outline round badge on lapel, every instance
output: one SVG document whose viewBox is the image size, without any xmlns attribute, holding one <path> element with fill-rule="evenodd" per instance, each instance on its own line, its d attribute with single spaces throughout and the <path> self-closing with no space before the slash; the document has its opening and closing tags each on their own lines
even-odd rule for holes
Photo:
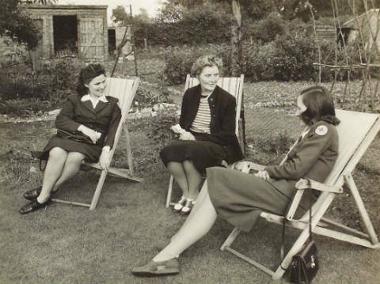
<svg viewBox="0 0 380 284">
<path fill-rule="evenodd" d="M 327 126 L 323 125 L 318 126 L 315 130 L 315 133 L 318 135 L 322 136 L 327 134 L 328 130 Z"/>
</svg>

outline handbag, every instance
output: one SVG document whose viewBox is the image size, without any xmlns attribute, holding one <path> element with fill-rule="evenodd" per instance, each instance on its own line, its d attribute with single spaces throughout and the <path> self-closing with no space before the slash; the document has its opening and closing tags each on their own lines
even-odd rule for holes
<svg viewBox="0 0 380 284">
<path fill-rule="evenodd" d="M 303 283 L 307 284 L 311 283 L 314 278 L 319 270 L 319 266 L 318 251 L 316 244 L 312 238 L 312 230 L 311 225 L 312 219 L 312 215 L 311 211 L 312 207 L 311 200 L 310 196 L 309 203 L 309 237 L 307 241 L 301 249 L 297 254 L 293 256 L 291 263 L 285 272 L 287 273 L 289 282 L 298 284 Z M 283 222 L 282 245 L 281 250 L 282 256 L 284 251 L 285 229 L 285 225 L 286 219 L 284 216 Z"/>
</svg>

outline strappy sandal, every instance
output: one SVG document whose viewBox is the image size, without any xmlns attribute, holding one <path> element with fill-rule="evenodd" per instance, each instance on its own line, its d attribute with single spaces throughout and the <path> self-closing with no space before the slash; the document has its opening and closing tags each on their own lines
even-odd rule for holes
<svg viewBox="0 0 380 284">
<path fill-rule="evenodd" d="M 173 210 L 177 212 L 180 212 L 184 206 L 184 205 L 187 200 L 183 195 L 180 200 L 176 203 L 174 205 Z"/>
<path fill-rule="evenodd" d="M 195 201 L 191 199 L 187 199 L 185 204 L 182 208 L 181 210 L 181 214 L 186 215 L 188 215 L 191 211 L 194 205 L 195 205 Z"/>
</svg>

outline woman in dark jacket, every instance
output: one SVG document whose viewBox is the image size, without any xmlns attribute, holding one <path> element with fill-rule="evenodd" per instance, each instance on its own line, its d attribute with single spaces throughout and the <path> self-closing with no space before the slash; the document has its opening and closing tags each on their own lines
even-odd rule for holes
<svg viewBox="0 0 380 284">
<path fill-rule="evenodd" d="M 180 141 L 171 144 L 163 149 L 160 154 L 162 160 L 182 190 L 182 198 L 173 206 L 175 210 L 187 215 L 190 211 L 198 194 L 205 169 L 214 166 L 221 165 L 223 161 L 231 163 L 242 159 L 242 153 L 235 133 L 236 101 L 232 95 L 217 86 L 219 75 L 220 60 L 211 56 L 201 56 L 194 64 L 192 68 L 192 73 L 195 74 L 200 84 L 187 90 L 183 96 L 180 120 Z"/>
<path fill-rule="evenodd" d="M 42 160 L 47 160 L 42 186 L 24 193 L 24 198 L 31 200 L 18 211 L 22 214 L 26 214 L 44 207 L 49 203 L 51 194 L 58 190 L 59 186 L 77 173 L 83 160 L 90 162 L 99 162 L 102 168 L 108 168 L 110 161 L 110 150 L 113 146 L 115 135 L 121 116 L 121 112 L 116 98 L 104 95 L 106 84 L 105 69 L 99 64 L 90 64 L 82 69 L 79 76 L 78 88 L 78 95 L 70 95 L 56 119 L 57 134 L 51 138 L 45 147 L 40 158 Z"/>
<path fill-rule="evenodd" d="M 178 256 L 186 249 L 201 238 L 212 228 L 217 216 L 221 217 L 242 231 L 250 231 L 262 211 L 283 215 L 292 199 L 297 181 L 302 178 L 309 178 L 322 182 L 326 179 L 333 167 L 338 155 L 338 134 L 335 126 L 340 122 L 335 116 L 334 103 L 329 93 L 325 88 L 317 86 L 304 90 L 297 99 L 298 113 L 301 119 L 307 126 L 295 144 L 288 153 L 283 164 L 275 166 L 269 166 L 253 175 L 239 172 L 234 170 L 214 167 L 207 169 L 207 179 L 198 197 L 197 202 L 192 212 L 182 227 L 171 239 L 170 243 L 146 265 L 134 268 L 131 272 L 137 276 L 159 276 L 179 273 L 179 267 Z"/>
</svg>

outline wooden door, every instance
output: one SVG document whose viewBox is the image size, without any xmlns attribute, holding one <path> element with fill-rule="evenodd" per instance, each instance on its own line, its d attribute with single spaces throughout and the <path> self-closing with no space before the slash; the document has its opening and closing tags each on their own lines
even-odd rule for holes
<svg viewBox="0 0 380 284">
<path fill-rule="evenodd" d="M 103 18 L 81 18 L 79 22 L 79 54 L 82 59 L 90 61 L 103 61 L 105 58 L 105 40 Z"/>
</svg>

